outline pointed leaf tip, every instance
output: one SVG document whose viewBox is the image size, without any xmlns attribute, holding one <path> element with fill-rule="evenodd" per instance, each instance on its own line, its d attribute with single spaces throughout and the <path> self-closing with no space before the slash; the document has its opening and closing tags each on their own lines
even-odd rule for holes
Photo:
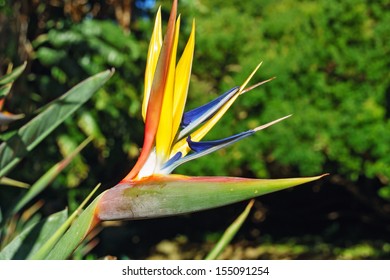
<svg viewBox="0 0 390 280">
<path fill-rule="evenodd" d="M 94 75 L 86 79 L 75 86 L 66 93 L 51 103 L 37 116 L 21 127 L 16 134 L 4 142 L 0 144 L 0 158 L 2 159 L 0 163 L 0 177 L 5 175 L 30 151 L 34 148 L 58 126 L 63 122 L 82 105 L 91 98 L 93 94 L 105 84 L 113 74 L 112 70 L 108 70 Z"/>
<path fill-rule="evenodd" d="M 256 200 L 252 199 L 250 201 L 243 212 L 236 219 L 226 230 L 218 242 L 214 247 L 212 251 L 206 256 L 205 260 L 211 260 L 215 259 L 222 253 L 224 249 L 231 241 L 241 227 L 244 222 L 247 218 L 252 207 L 253 207 L 255 201 Z"/>
<path fill-rule="evenodd" d="M 27 61 L 26 60 L 23 64 L 17 67 L 12 71 L 8 74 L 4 75 L 5 76 L 0 77 L 0 86 L 3 85 L 14 82 L 23 72 L 25 70 L 27 63 Z M 9 68 L 12 69 L 12 68 L 13 67 Z"/>
</svg>

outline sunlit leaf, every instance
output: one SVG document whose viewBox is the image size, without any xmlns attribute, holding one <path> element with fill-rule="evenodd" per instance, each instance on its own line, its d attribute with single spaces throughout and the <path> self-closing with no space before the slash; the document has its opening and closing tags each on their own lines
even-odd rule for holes
<svg viewBox="0 0 390 280">
<path fill-rule="evenodd" d="M 22 65 L 16 68 L 10 73 L 1 77 L 0 78 L 0 86 L 2 85 L 6 85 L 6 84 L 14 82 L 22 73 L 26 67 L 27 63 L 28 62 L 24 62 Z"/>
<path fill-rule="evenodd" d="M 90 112 L 83 112 L 78 121 L 78 125 L 84 133 L 88 136 L 93 137 L 93 141 L 94 145 L 100 149 L 104 148 L 106 144 L 106 139 L 104 135 L 102 133 L 96 119 L 94 118 Z"/>
<path fill-rule="evenodd" d="M 56 231 L 59 227 L 63 224 L 67 217 L 67 210 L 64 210 L 51 215 L 47 218 L 37 223 L 33 224 L 29 226 L 11 241 L 0 253 L 0 260 L 19 259 L 26 259 L 37 251 Z"/>
<path fill-rule="evenodd" d="M 69 165 L 76 155 L 78 155 L 83 148 L 91 142 L 92 138 L 90 137 L 85 140 L 71 153 L 65 158 L 61 161 L 53 166 L 41 177 L 35 182 L 24 196 L 17 202 L 16 206 L 12 209 L 12 213 L 16 213 L 35 197 L 47 187 L 58 175 L 61 172 Z"/>
<path fill-rule="evenodd" d="M 12 86 L 12 84 L 6 84 L 8 85 L 0 86 L 0 99 L 4 97 L 9 93 Z"/>
<path fill-rule="evenodd" d="M 93 212 L 97 199 L 88 206 L 86 210 L 82 212 L 80 216 L 76 219 L 77 216 L 95 193 L 100 186 L 99 183 L 91 192 L 80 205 L 64 223 L 50 236 L 39 250 L 35 254 L 30 257 L 30 259 L 67 259 L 70 255 L 78 246 L 93 227 L 94 222 L 96 221 Z M 76 218 L 75 222 L 67 232 L 66 231 Z"/>
<path fill-rule="evenodd" d="M 52 103 L 41 113 L 29 122 L 19 129 L 17 133 L 0 145 L 0 178 L 6 174 L 30 151 L 36 146 L 58 126 L 68 117 L 72 114 L 94 94 L 112 75 L 114 71 L 106 71 L 95 75 L 78 84 L 69 91 Z"/>
<path fill-rule="evenodd" d="M 134 181 L 122 183 L 106 191 L 100 200 L 97 210 L 97 217 L 102 220 L 141 219 L 168 216 L 204 210 L 230 204 L 263 195 L 269 193 L 285 189 L 321 178 L 323 176 L 300 178 L 278 179 L 271 180 L 267 179 L 250 179 L 230 177 L 192 177 L 169 175 L 171 176 L 154 176 L 138 181 Z"/>
<path fill-rule="evenodd" d="M 208 260 L 213 260 L 217 258 L 223 251 L 228 244 L 229 244 L 243 224 L 247 217 L 254 203 L 254 200 L 251 200 L 248 204 L 245 209 L 226 230 L 222 236 L 212 250 L 206 257 L 205 259 Z"/>
<path fill-rule="evenodd" d="M 71 168 L 68 171 L 66 175 L 66 184 L 68 188 L 78 187 L 82 181 L 87 178 L 90 168 L 86 163 L 81 155 L 76 154 L 72 159 L 73 163 Z M 57 142 L 60 152 L 64 158 L 68 157 L 71 154 L 78 149 L 78 145 L 77 141 L 68 135 L 65 134 L 57 137 Z"/>
<path fill-rule="evenodd" d="M 21 188 L 29 188 L 30 186 L 29 184 L 16 180 L 9 178 L 5 177 L 1 177 L 3 178 L 0 178 L 0 184 L 3 185 L 11 186 Z"/>
</svg>

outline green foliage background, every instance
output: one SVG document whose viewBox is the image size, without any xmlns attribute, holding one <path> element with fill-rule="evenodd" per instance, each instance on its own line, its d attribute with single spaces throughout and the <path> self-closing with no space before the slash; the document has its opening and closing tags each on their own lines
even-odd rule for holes
<svg viewBox="0 0 390 280">
<path fill-rule="evenodd" d="M 222 175 L 275 178 L 294 176 L 310 176 L 331 172 L 331 177 L 319 184 L 277 196 L 271 195 L 259 202 L 251 223 L 238 241 L 260 239 L 264 251 L 270 243 L 280 255 L 271 250 L 259 256 L 295 258 L 315 255 L 324 258 L 389 258 L 389 239 L 382 236 L 389 235 L 390 200 L 390 110 L 390 1 L 346 0 L 299 1 L 295 0 L 270 1 L 266 0 L 250 1 L 184 1 L 179 1 L 179 10 L 183 15 L 180 42 L 183 47 L 190 30 L 192 18 L 196 19 L 196 44 L 188 107 L 192 108 L 243 82 L 259 61 L 265 61 L 254 82 L 276 76 L 275 80 L 243 96 L 207 138 L 213 139 L 239 132 L 289 114 L 293 117 L 238 144 L 180 167 L 176 172 L 191 175 Z M 146 53 L 156 8 L 144 10 L 139 4 L 146 1 L 132 1 L 131 24 L 128 31 L 117 23 L 113 9 L 106 1 L 91 1 L 79 18 L 52 3 L 27 4 L 17 1 L 0 1 L 1 15 L 0 65 L 3 71 L 10 61 L 17 65 L 27 58 L 29 62 L 27 73 L 17 83 L 6 105 L 9 111 L 30 115 L 39 107 L 49 102 L 86 77 L 112 67 L 116 69 L 114 77 L 79 112 L 33 152 L 33 156 L 10 175 L 23 181 L 33 182 L 63 156 L 70 153 L 86 136 L 93 135 L 96 139 L 52 185 L 51 189 L 45 192 L 46 214 L 69 204 L 72 210 L 91 188 L 99 182 L 110 188 L 127 173 L 137 158 L 142 141 L 143 126 L 140 114 Z M 136 253 L 139 242 L 152 247 L 163 239 L 187 234 L 186 228 L 198 227 L 200 232 L 195 240 L 202 241 L 212 239 L 209 231 L 220 231 L 204 221 L 211 214 L 195 214 L 192 225 L 186 217 L 135 223 L 123 231 L 130 236 L 137 236 L 132 257 L 147 257 Z M 20 190 L 8 190 L 0 200 L 4 206 L 19 194 Z M 158 226 L 171 228 L 159 237 L 151 237 L 147 231 Z M 223 214 L 234 216 L 233 210 L 224 209 L 213 212 L 216 217 Z M 28 17 L 28 29 L 23 31 L 20 24 L 23 15 Z M 114 230 L 105 230 L 102 239 L 109 243 L 107 235 L 120 233 Z M 170 6 L 169 1 L 162 1 L 165 20 Z M 101 10 L 92 13 L 92 2 L 100 3 Z M 291 250 L 283 251 L 283 244 L 290 245 Z M 295 238 L 303 233 L 308 235 L 306 239 Z M 308 219 L 307 212 L 318 213 Z M 279 218 L 288 229 L 278 225 Z M 131 253 L 113 250 L 125 256 Z M 265 234 L 254 233 L 257 227 Z M 178 220 L 182 227 L 173 227 Z M 317 235 L 329 238 L 317 240 Z M 352 244 L 344 240 L 359 240 Z M 295 232 L 290 225 L 298 228 Z M 360 235 L 354 231 L 361 229 Z"/>
</svg>

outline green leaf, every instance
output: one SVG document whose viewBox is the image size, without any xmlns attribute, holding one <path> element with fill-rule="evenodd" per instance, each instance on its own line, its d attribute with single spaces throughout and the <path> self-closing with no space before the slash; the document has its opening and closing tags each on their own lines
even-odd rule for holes
<svg viewBox="0 0 390 280">
<path fill-rule="evenodd" d="M 390 200 L 390 186 L 386 185 L 388 186 L 384 186 L 379 189 L 378 193 L 381 198 L 385 199 Z"/>
<path fill-rule="evenodd" d="M 255 179 L 251 179 L 228 177 L 190 177 L 170 175 L 171 176 L 155 176 L 136 181 L 121 183 L 105 192 L 99 203 L 97 217 L 102 220 L 141 219 L 175 215 L 203 210 L 217 207 L 241 201 L 288 188 L 322 178 L 322 176 L 302 178 L 278 179 L 273 180 Z"/>
<path fill-rule="evenodd" d="M 19 129 L 17 133 L 0 145 L 0 178 L 6 174 L 30 151 L 36 146 L 58 126 L 67 118 L 72 114 L 94 94 L 112 75 L 113 71 L 108 70 L 95 75 L 85 80 L 74 87 L 62 96 L 53 102 L 41 113 L 25 125 Z"/>
<path fill-rule="evenodd" d="M 58 175 L 61 172 L 69 165 L 76 155 L 78 155 L 83 148 L 91 142 L 92 138 L 90 137 L 85 140 L 71 153 L 65 158 L 61 161 L 53 166 L 41 177 L 35 182 L 24 196 L 20 199 L 16 205 L 12 210 L 12 214 L 16 213 L 35 197 L 47 187 Z"/>
<path fill-rule="evenodd" d="M 8 85 L 0 86 L 0 98 L 3 98 L 4 97 L 9 93 L 12 86 L 12 84 L 6 84 Z"/>
<path fill-rule="evenodd" d="M 66 175 L 66 184 L 68 188 L 78 187 L 82 181 L 87 178 L 90 168 L 83 159 L 80 155 L 76 155 L 73 159 L 73 165 L 68 171 Z M 57 142 L 59 150 L 64 157 L 66 157 L 70 154 L 76 149 L 78 144 L 75 139 L 68 135 L 64 134 L 57 138 Z"/>
<path fill-rule="evenodd" d="M 209 254 L 207 255 L 205 259 L 208 260 L 214 260 L 222 253 L 225 248 L 231 241 L 241 227 L 250 212 L 251 209 L 254 203 L 254 200 L 251 200 L 248 204 L 245 209 L 237 219 L 228 227 L 220 239 Z"/>
<path fill-rule="evenodd" d="M 37 223 L 30 225 L 11 241 L 0 253 L 0 260 L 19 259 L 26 259 L 33 254 L 55 233 L 59 227 L 63 224 L 67 217 L 67 210 L 64 210 L 51 215 L 47 218 Z"/>
<path fill-rule="evenodd" d="M 45 47 L 40 47 L 36 52 L 37 59 L 44 65 L 47 66 L 51 66 L 57 64 L 66 57 L 67 54 L 65 50 L 57 50 Z"/>
<path fill-rule="evenodd" d="M 103 148 L 106 144 L 106 140 L 104 136 L 101 131 L 99 126 L 92 114 L 88 112 L 83 112 L 78 121 L 78 125 L 85 134 L 89 136 L 93 137 L 93 141 L 95 146 L 99 148 Z"/>
<path fill-rule="evenodd" d="M 83 38 L 82 35 L 75 31 L 71 30 L 57 30 L 53 29 L 49 31 L 48 35 L 48 39 L 53 46 L 57 48 L 61 48 L 65 49 L 65 46 L 67 46 L 81 42 L 82 42 Z"/>
<path fill-rule="evenodd" d="M 2 178 L 0 178 L 0 184 L 14 187 L 23 188 L 29 188 L 30 186 L 29 184 L 16 180 L 10 178 L 4 177 Z"/>
<path fill-rule="evenodd" d="M 0 77 L 0 86 L 2 85 L 6 85 L 6 84 L 14 82 L 22 73 L 26 67 L 27 63 L 28 62 L 24 62 L 22 65 L 16 68 L 10 73 L 4 76 Z"/>
<path fill-rule="evenodd" d="M 93 227 L 94 223 L 96 221 L 94 214 L 97 198 L 81 214 L 68 231 L 64 234 L 81 210 L 86 204 L 100 186 L 100 184 L 98 184 L 80 205 L 72 214 L 45 243 L 35 254 L 30 257 L 30 259 L 65 259 L 69 257 Z"/>
</svg>

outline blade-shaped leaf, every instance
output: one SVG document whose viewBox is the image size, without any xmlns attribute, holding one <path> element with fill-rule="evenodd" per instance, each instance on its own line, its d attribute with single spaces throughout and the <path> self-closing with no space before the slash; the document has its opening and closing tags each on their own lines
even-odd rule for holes
<svg viewBox="0 0 390 280">
<path fill-rule="evenodd" d="M 5 97 L 10 92 L 12 85 L 13 84 L 6 84 L 8 85 L 0 86 L 0 99 Z M 1 110 L 1 105 L 0 108 Z"/>
<path fill-rule="evenodd" d="M 112 75 L 114 71 L 107 71 L 97 74 L 85 80 L 74 87 L 69 91 L 52 103 L 41 113 L 25 125 L 19 129 L 17 133 L 0 145 L 0 178 L 6 174 L 30 151 L 36 146 L 48 135 L 68 117 L 72 114 L 94 94 Z"/>
<path fill-rule="evenodd" d="M 322 176 L 302 178 L 278 179 L 273 180 L 259 179 L 251 179 L 228 177 L 189 177 L 177 175 L 172 175 L 168 176 L 158 176 L 150 177 L 140 181 L 134 181 L 121 183 L 105 192 L 101 199 L 97 208 L 97 217 L 102 220 L 141 219 L 175 215 L 203 210 L 217 207 L 260 196 L 269 193 L 285 189 L 321 178 Z"/>
<path fill-rule="evenodd" d="M 226 230 L 222 236 L 212 250 L 206 257 L 205 259 L 208 260 L 214 260 L 222 253 L 225 248 L 231 241 L 241 227 L 250 212 L 251 209 L 254 203 L 254 202 L 253 198 L 248 204 L 244 210 Z"/>
<path fill-rule="evenodd" d="M 2 85 L 6 85 L 6 84 L 14 82 L 22 73 L 24 70 L 27 64 L 27 62 L 23 62 L 25 63 L 20 66 L 19 66 L 16 68 L 10 73 L 1 77 L 0 78 L 0 86 Z"/>
<path fill-rule="evenodd" d="M 64 169 L 69 165 L 75 156 L 79 154 L 82 149 L 92 141 L 92 137 L 89 137 L 80 144 L 74 151 L 61 161 L 53 166 L 41 177 L 35 182 L 24 196 L 20 199 L 16 205 L 12 210 L 12 214 L 16 213 L 29 202 L 47 187 L 58 175 Z"/>
<path fill-rule="evenodd" d="M 19 259 L 25 259 L 33 254 L 48 240 L 59 227 L 63 224 L 67 217 L 67 210 L 64 210 L 51 215 L 47 218 L 39 222 L 29 226 L 11 241 L 0 253 L 0 260 Z"/>
<path fill-rule="evenodd" d="M 29 188 L 30 186 L 29 184 L 16 180 L 10 178 L 4 177 L 2 178 L 0 178 L 0 184 L 14 187 L 23 188 Z"/>
<path fill-rule="evenodd" d="M 76 219 L 77 216 L 96 191 L 101 186 L 98 184 L 66 221 L 50 236 L 39 250 L 35 254 L 30 257 L 30 259 L 64 259 L 68 258 L 94 226 L 97 221 L 95 218 L 94 211 L 97 198 L 82 212 L 80 216 Z M 75 219 L 75 223 L 70 228 L 66 233 L 66 231 Z"/>
</svg>

